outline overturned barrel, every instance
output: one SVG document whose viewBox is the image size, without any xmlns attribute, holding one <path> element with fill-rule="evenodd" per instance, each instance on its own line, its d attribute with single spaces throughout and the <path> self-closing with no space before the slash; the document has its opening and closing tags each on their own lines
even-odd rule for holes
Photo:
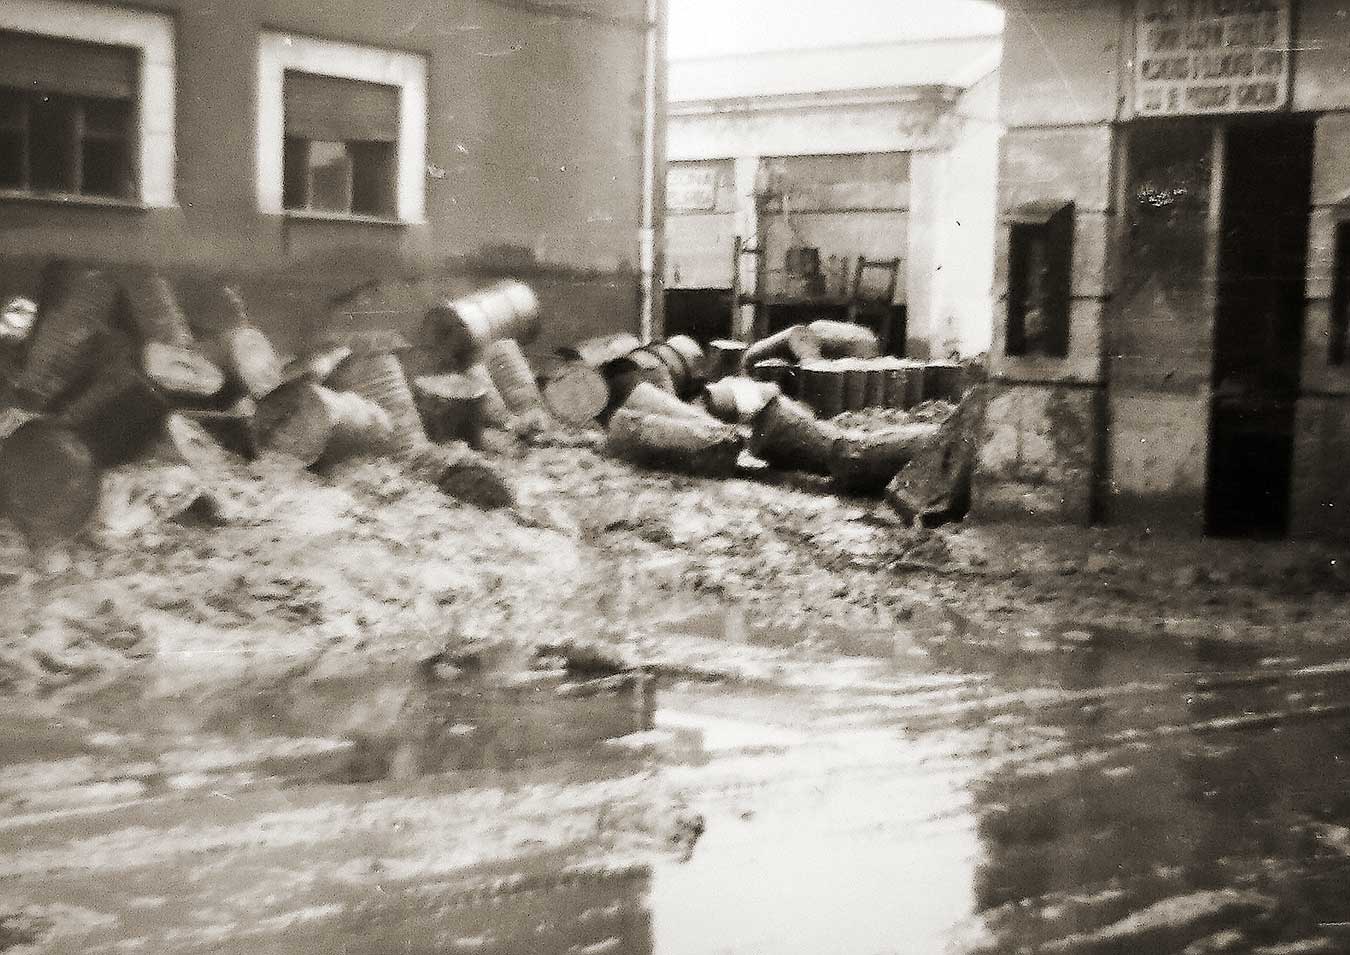
<svg viewBox="0 0 1350 955">
<path fill-rule="evenodd" d="M 544 403 L 555 419 L 574 427 L 584 427 L 594 422 L 604 411 L 609 401 L 609 387 L 602 374 L 584 360 L 574 359 L 555 369 L 546 382 L 543 389 Z"/>
<path fill-rule="evenodd" d="M 689 336 L 677 335 L 663 341 L 649 343 L 638 350 L 650 353 L 664 364 L 669 374 L 675 394 L 682 398 L 688 398 L 697 394 L 702 388 L 706 371 L 706 357 L 701 346 Z"/>
<path fill-rule="evenodd" d="M 780 393 L 776 385 L 743 377 L 728 377 L 705 387 L 705 403 L 710 414 L 723 421 L 740 424 L 750 423 L 766 404 Z"/>
<path fill-rule="evenodd" d="M 97 361 L 101 346 L 108 336 L 110 318 L 117 298 L 117 286 L 109 276 L 97 269 L 62 270 L 54 280 L 51 295 L 44 295 L 22 368 L 14 384 L 15 392 L 24 403 L 36 410 L 43 410 L 89 375 Z"/>
<path fill-rule="evenodd" d="M 0 445 L 0 498 L 6 513 L 35 549 L 55 545 L 74 538 L 84 528 L 97 508 L 102 475 L 89 449 L 74 431 L 51 419 L 34 418 L 18 426 Z"/>
<path fill-rule="evenodd" d="M 821 474 L 829 474 L 833 444 L 844 434 L 840 428 L 816 417 L 808 406 L 786 397 L 780 396 L 771 400 L 754 418 L 750 449 L 752 453 L 778 468 Z"/>
<path fill-rule="evenodd" d="M 760 361 L 770 358 L 785 358 L 801 363 L 821 358 L 821 344 L 817 335 L 807 326 L 795 325 L 766 337 L 750 345 L 744 353 L 743 361 L 745 368 L 750 368 Z"/>
<path fill-rule="evenodd" d="M 674 395 L 647 382 L 641 382 L 631 392 L 622 406 L 625 409 L 651 414 L 659 414 L 703 422 L 711 422 L 715 420 L 703 409 L 683 401 Z"/>
<path fill-rule="evenodd" d="M 901 469 L 935 440 L 939 432 L 939 425 L 930 423 L 911 423 L 897 426 L 880 431 L 847 433 L 836 441 L 831 449 L 830 472 L 837 490 L 847 493 L 865 495 L 879 495 Z"/>
<path fill-rule="evenodd" d="M 629 395 L 638 384 L 645 382 L 674 395 L 676 389 L 667 365 L 650 352 L 639 349 L 623 357 L 607 363 L 602 370 L 606 378 L 609 389 L 609 401 L 606 412 L 611 413 L 626 401 Z"/>
<path fill-rule="evenodd" d="M 352 354 L 337 367 L 328 380 L 328 387 L 338 391 L 352 391 L 373 402 L 387 412 L 393 424 L 395 441 L 404 451 L 426 441 L 426 435 L 399 354 L 389 349 L 388 336 L 355 337 L 351 342 Z"/>
<path fill-rule="evenodd" d="M 161 390 L 144 374 L 138 362 L 125 351 L 119 351 L 99 369 L 84 389 L 65 406 L 60 419 L 79 435 L 100 464 L 111 465 L 126 462 L 138 454 L 158 432 L 169 405 Z"/>
<path fill-rule="evenodd" d="M 743 444 L 736 429 L 709 418 L 706 422 L 621 408 L 610 418 L 606 446 L 610 454 L 638 465 L 706 476 L 730 476 L 734 471 Z"/>
<path fill-rule="evenodd" d="M 543 399 L 532 369 L 517 343 L 510 339 L 501 339 L 489 343 L 484 349 L 483 360 L 494 383 L 510 411 L 516 415 L 543 408 Z"/>
<path fill-rule="evenodd" d="M 540 329 L 540 315 L 538 298 L 529 286 L 519 281 L 505 280 L 466 296 L 445 301 L 433 307 L 424 318 L 422 332 L 423 344 L 444 364 L 454 370 L 465 368 L 492 341 L 506 339 L 528 344 L 536 338 Z"/>
<path fill-rule="evenodd" d="M 139 268 L 130 270 L 122 276 L 121 285 L 122 298 L 128 324 L 144 342 L 155 341 L 170 345 L 185 347 L 192 344 L 193 336 L 185 315 L 180 307 L 177 295 L 169 279 L 157 271 Z"/>
<path fill-rule="evenodd" d="M 820 354 L 826 358 L 874 358 L 880 356 L 880 343 L 875 333 L 870 329 L 854 323 L 825 319 L 810 322 L 808 328 L 818 339 Z"/>
</svg>

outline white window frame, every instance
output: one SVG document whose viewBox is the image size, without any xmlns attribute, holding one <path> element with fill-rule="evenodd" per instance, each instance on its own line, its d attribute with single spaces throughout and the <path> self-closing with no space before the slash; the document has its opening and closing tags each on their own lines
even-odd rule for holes
<svg viewBox="0 0 1350 955">
<path fill-rule="evenodd" d="M 288 70 L 389 85 L 399 87 L 399 114 L 395 169 L 395 219 L 412 224 L 425 222 L 427 131 L 427 59 L 417 54 L 284 33 L 265 32 L 260 36 L 258 55 L 256 186 L 261 213 L 315 218 L 316 213 L 284 209 L 284 74 Z M 322 217 L 361 219 L 370 217 L 358 215 Z"/>
<path fill-rule="evenodd" d="M 53 38 L 131 47 L 140 51 L 135 127 L 133 131 L 136 160 L 136 195 L 129 201 L 148 207 L 175 207 L 175 106 L 176 86 L 175 27 L 172 16 L 113 6 L 71 2 L 67 0 L 3 0 L 0 4 L 0 29 L 43 35 Z M 87 197 L 71 196 L 71 200 L 77 202 Z"/>
</svg>

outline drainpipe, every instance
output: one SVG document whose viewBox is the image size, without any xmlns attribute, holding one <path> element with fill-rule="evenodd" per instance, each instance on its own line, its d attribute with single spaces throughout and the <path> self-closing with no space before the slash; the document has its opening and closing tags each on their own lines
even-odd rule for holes
<svg viewBox="0 0 1350 955">
<path fill-rule="evenodd" d="M 642 169 L 642 218 L 640 232 L 640 337 L 645 341 L 653 340 L 663 326 L 663 272 L 665 164 L 665 0 L 647 0 L 646 13 Z"/>
</svg>

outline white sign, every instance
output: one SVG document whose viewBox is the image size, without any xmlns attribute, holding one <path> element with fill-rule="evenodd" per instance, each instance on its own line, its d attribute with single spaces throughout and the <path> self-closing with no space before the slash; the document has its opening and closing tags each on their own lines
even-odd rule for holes
<svg viewBox="0 0 1350 955">
<path fill-rule="evenodd" d="M 719 182 L 721 178 L 721 169 L 714 164 L 697 165 L 673 164 L 668 168 L 667 183 L 667 207 L 674 210 L 689 211 L 714 211 L 718 205 Z"/>
<path fill-rule="evenodd" d="M 1278 111 L 1287 104 L 1289 90 L 1290 0 L 1139 0 L 1136 6 L 1135 111 L 1139 116 L 1163 116 Z"/>
</svg>

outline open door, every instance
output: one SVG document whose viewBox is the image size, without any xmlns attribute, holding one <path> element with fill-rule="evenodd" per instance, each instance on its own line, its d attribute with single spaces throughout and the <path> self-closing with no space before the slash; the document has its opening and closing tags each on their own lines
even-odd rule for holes
<svg viewBox="0 0 1350 955">
<path fill-rule="evenodd" d="M 1292 464 L 1294 417 L 1298 393 L 1314 124 L 1301 118 L 1229 124 L 1224 137 L 1224 173 L 1214 346 L 1206 528 L 1207 534 L 1277 536 L 1287 530 Z"/>
</svg>

